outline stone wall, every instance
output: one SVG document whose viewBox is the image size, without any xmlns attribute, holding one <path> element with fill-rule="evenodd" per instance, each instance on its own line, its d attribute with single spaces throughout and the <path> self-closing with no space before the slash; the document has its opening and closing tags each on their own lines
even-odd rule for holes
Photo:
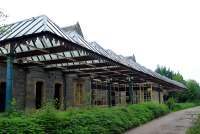
<svg viewBox="0 0 200 134">
<path fill-rule="evenodd" d="M 77 75 L 67 75 L 62 72 L 62 71 L 58 70 L 52 71 L 46 70 L 40 67 L 34 67 L 24 68 L 17 65 L 14 65 L 14 70 L 13 91 L 13 96 L 16 100 L 18 109 L 35 109 L 36 95 L 36 83 L 39 82 L 43 82 L 42 95 L 42 103 L 49 101 L 54 99 L 55 85 L 56 84 L 61 84 L 61 109 L 63 109 L 66 107 L 73 106 L 74 104 L 74 85 L 75 85 L 77 81 L 82 81 L 84 86 L 83 88 L 84 90 L 84 95 L 87 96 L 90 94 L 91 85 L 90 80 L 89 78 L 78 78 Z M 6 82 L 6 64 L 1 63 L 0 66 L 0 82 Z M 89 104 L 90 104 L 90 98 L 85 98 L 84 103 L 84 105 Z"/>
<path fill-rule="evenodd" d="M 33 67 L 25 68 L 18 65 L 14 65 L 14 69 L 13 92 L 13 96 L 16 100 L 18 109 L 35 109 L 36 95 L 36 84 L 37 82 L 41 82 L 43 83 L 42 94 L 42 103 L 46 103 L 45 102 L 54 100 L 55 88 L 55 84 L 59 84 L 61 85 L 60 96 L 61 96 L 60 103 L 60 109 L 65 109 L 66 107 L 90 105 L 91 103 L 91 81 L 89 77 L 80 78 L 75 74 L 67 74 L 63 73 L 60 69 L 54 70 L 48 70 L 41 67 Z M 75 92 L 76 84 L 78 83 L 82 83 L 83 87 L 83 101 L 80 105 L 75 104 Z M 126 92 L 120 92 L 114 91 L 115 93 L 114 97 L 115 103 L 116 104 L 125 104 L 126 102 Z M 133 94 L 134 103 L 138 103 L 141 101 L 144 102 L 144 96 L 142 96 L 140 101 L 140 92 L 143 95 L 144 91 L 143 90 L 139 91 L 138 88 L 134 87 Z M 6 64 L 0 63 L 0 82 L 6 82 Z M 159 94 L 158 90 L 154 89 L 153 88 L 152 100 L 155 101 L 159 101 Z M 163 95 L 166 94 L 166 90 L 162 90 L 160 93 L 160 101 L 163 102 Z M 105 91 L 105 97 L 103 98 L 107 98 L 107 91 Z"/>
<path fill-rule="evenodd" d="M 13 96 L 16 100 L 17 106 L 17 108 L 22 109 L 24 108 L 25 104 L 25 99 L 24 97 L 26 93 L 25 90 L 25 84 L 24 82 L 26 78 L 25 75 L 25 70 L 16 66 L 14 66 L 13 86 Z M 6 82 L 6 64 L 2 63 L 0 63 L 0 82 Z"/>
</svg>

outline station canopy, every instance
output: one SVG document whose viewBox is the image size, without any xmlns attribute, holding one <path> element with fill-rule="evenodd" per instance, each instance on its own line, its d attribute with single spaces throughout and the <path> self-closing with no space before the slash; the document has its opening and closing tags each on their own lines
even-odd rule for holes
<svg viewBox="0 0 200 134">
<path fill-rule="evenodd" d="M 80 77 L 91 77 L 95 79 L 107 80 L 111 80 L 115 82 L 123 83 L 127 83 L 130 79 L 135 83 L 151 82 L 156 83 L 166 89 L 173 90 L 185 89 L 186 87 L 181 83 L 174 81 L 155 72 L 142 66 L 136 62 L 125 57 L 117 54 L 111 50 L 102 48 L 97 42 L 89 42 L 78 32 L 71 27 L 70 26 L 71 30 L 66 30 L 66 28 L 61 28 L 53 22 L 46 16 L 41 16 L 35 17 L 4 26 L 0 34 L 0 62 L 6 62 L 6 56 L 13 53 L 14 59 L 14 63 L 20 66 L 26 67 L 39 66 L 45 69 L 50 70 L 55 70 L 59 69 L 68 74 L 76 74 Z"/>
</svg>

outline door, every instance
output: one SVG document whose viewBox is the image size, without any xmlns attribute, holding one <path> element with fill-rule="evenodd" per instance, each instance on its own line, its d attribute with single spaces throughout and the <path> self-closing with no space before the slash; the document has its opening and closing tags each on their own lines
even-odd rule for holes
<svg viewBox="0 0 200 134">
<path fill-rule="evenodd" d="M 59 109 L 61 104 L 61 97 L 62 93 L 61 95 L 61 89 L 62 85 L 60 84 L 55 84 L 55 88 L 54 95 L 55 105 L 56 109 Z"/>
<path fill-rule="evenodd" d="M 36 85 L 36 99 L 34 100 L 36 100 L 35 104 L 36 108 L 37 109 L 41 108 L 42 104 L 42 96 L 43 86 L 43 82 L 37 82 Z"/>
<path fill-rule="evenodd" d="M 5 110 L 5 106 L 6 92 L 6 82 L 0 82 L 0 112 L 4 112 Z"/>
<path fill-rule="evenodd" d="M 75 84 L 74 95 L 74 104 L 77 105 L 82 105 L 83 103 L 83 96 L 84 98 L 83 94 L 84 96 L 83 89 L 83 83 L 82 82 L 78 82 Z"/>
</svg>

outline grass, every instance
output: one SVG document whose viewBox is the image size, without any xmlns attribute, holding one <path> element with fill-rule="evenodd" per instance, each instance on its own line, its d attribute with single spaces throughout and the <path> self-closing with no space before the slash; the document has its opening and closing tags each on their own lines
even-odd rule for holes
<svg viewBox="0 0 200 134">
<path fill-rule="evenodd" d="M 192 127 L 187 130 L 187 134 L 200 134 L 200 114 L 197 120 Z"/>
<path fill-rule="evenodd" d="M 190 102 L 186 102 L 188 103 L 174 103 L 172 111 L 173 109 L 174 113 L 176 111 L 185 109 L 194 107 L 198 105 L 198 104 Z"/>
</svg>

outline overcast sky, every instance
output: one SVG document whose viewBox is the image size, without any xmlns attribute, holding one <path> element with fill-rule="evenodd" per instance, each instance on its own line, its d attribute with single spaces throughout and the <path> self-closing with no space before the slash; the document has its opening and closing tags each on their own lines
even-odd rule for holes
<svg viewBox="0 0 200 134">
<path fill-rule="evenodd" d="M 74 24 L 79 21 L 85 38 L 89 41 L 97 41 L 102 46 L 107 49 L 111 49 L 118 54 L 128 56 L 134 54 L 136 57 L 137 62 L 155 71 L 157 64 L 169 67 L 173 70 L 178 71 L 187 79 L 194 79 L 200 82 L 200 24 L 200 0 L 186 0 L 1 0 L 0 7 L 4 11 L 9 15 L 8 22 L 13 22 L 32 17 L 40 15 L 46 15 L 57 24 L 62 27 Z"/>
</svg>

